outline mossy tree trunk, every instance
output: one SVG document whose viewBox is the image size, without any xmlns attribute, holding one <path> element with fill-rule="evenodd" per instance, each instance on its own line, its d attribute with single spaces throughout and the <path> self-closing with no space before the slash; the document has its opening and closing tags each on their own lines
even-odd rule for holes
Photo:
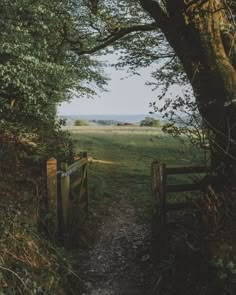
<svg viewBox="0 0 236 295">
<path fill-rule="evenodd" d="M 182 63 L 194 91 L 200 112 L 203 118 L 205 127 L 209 129 L 211 141 L 212 152 L 217 163 L 222 162 L 236 165 L 236 56 L 236 39 L 234 17 L 230 9 L 225 0 L 165 0 L 165 7 L 161 6 L 158 2 L 150 0 L 140 0 L 142 6 L 155 20 L 160 29 L 161 29 Z"/>
</svg>

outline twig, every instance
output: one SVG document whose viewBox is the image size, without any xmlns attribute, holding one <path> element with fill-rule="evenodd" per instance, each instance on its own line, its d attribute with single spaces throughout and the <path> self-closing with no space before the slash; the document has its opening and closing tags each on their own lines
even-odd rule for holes
<svg viewBox="0 0 236 295">
<path fill-rule="evenodd" d="M 28 262 L 27 261 L 19 257 L 18 257 L 11 253 L 7 251 L 5 252 L 0 251 L 1 254 L 4 254 L 10 256 L 14 259 L 20 261 L 24 263 Z"/>
<path fill-rule="evenodd" d="M 156 291 L 157 288 L 162 280 L 162 276 L 161 275 L 158 279 L 156 284 L 153 290 L 153 292 Z"/>
<path fill-rule="evenodd" d="M 6 268 L 0 265 L 0 269 L 7 271 L 11 273 L 20 280 L 25 289 L 27 290 L 29 294 L 31 294 L 30 290 L 28 288 L 22 278 L 15 272 L 8 268 Z"/>
</svg>

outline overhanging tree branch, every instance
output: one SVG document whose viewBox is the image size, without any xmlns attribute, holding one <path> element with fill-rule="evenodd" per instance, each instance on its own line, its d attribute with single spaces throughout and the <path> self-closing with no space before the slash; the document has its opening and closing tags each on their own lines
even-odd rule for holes
<svg viewBox="0 0 236 295">
<path fill-rule="evenodd" d="M 158 28 L 156 24 L 157 23 L 151 23 L 152 24 L 136 25 L 131 27 L 125 28 L 120 29 L 106 38 L 104 42 L 95 46 L 91 48 L 81 48 L 81 44 L 77 44 L 80 46 L 76 46 L 74 43 L 72 47 L 69 49 L 79 55 L 90 54 L 94 53 L 111 45 L 115 42 L 121 39 L 131 33 L 136 32 L 145 32 L 152 31 Z"/>
</svg>

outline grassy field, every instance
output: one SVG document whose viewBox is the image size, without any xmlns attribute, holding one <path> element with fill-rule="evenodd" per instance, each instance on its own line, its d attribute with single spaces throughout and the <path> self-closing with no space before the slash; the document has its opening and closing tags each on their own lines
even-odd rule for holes
<svg viewBox="0 0 236 295">
<path fill-rule="evenodd" d="M 106 207 L 119 198 L 124 197 L 134 204 L 142 216 L 150 216 L 150 212 L 152 205 L 150 177 L 150 168 L 153 160 L 158 160 L 172 166 L 191 166 L 204 164 L 204 155 L 200 151 L 181 144 L 179 140 L 163 134 L 160 129 L 143 127 L 95 127 L 73 127 L 67 128 L 71 133 L 76 145 L 77 152 L 82 151 L 87 151 L 90 159 L 90 165 L 89 170 L 91 205 L 100 209 L 100 213 L 105 215 L 108 213 Z M 174 177 L 169 181 L 176 183 L 177 181 L 186 180 L 185 175 L 178 178 Z"/>
</svg>

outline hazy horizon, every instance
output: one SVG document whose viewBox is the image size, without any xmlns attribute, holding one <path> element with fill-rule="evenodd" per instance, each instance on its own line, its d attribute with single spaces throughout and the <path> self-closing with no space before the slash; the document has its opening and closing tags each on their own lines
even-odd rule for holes
<svg viewBox="0 0 236 295">
<path fill-rule="evenodd" d="M 99 114 L 93 113 L 86 113 L 80 114 L 67 113 L 65 114 L 59 114 L 59 116 L 158 116 L 158 115 L 146 113 L 132 113 L 134 114 L 130 113 L 103 113 Z"/>
<path fill-rule="evenodd" d="M 75 115 L 69 114 L 71 115 L 60 115 L 61 118 L 65 118 L 73 121 L 77 119 L 80 119 L 88 121 L 97 120 L 117 121 L 118 122 L 129 122 L 133 123 L 142 121 L 146 117 L 151 117 L 160 119 L 160 116 L 156 115 L 146 114 L 81 114 Z"/>
</svg>

